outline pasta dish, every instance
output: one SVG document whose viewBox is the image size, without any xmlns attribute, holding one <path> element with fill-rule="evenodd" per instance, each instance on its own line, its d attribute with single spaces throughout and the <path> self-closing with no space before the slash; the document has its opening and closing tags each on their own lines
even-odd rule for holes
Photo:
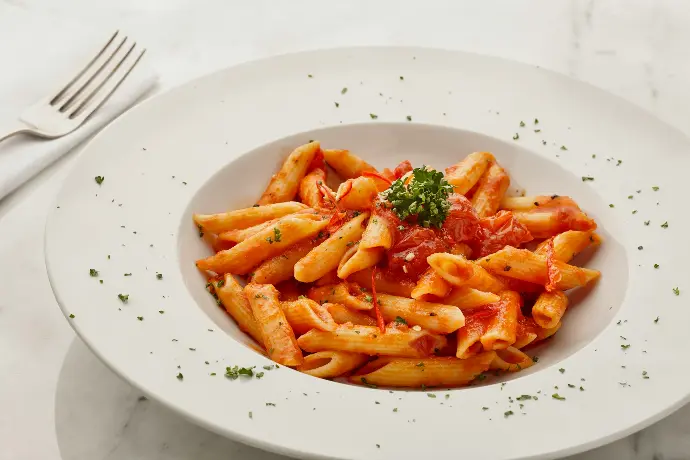
<svg viewBox="0 0 690 460">
<path fill-rule="evenodd" d="M 569 264 L 577 253 L 601 243 L 594 221 L 568 196 L 506 196 L 511 179 L 490 152 L 475 152 L 441 172 L 427 166 L 413 167 L 408 160 L 382 172 L 348 150 L 324 150 L 316 140 L 293 150 L 253 207 L 215 214 L 194 214 L 194 223 L 216 254 L 195 263 L 208 277 L 207 288 L 243 331 L 254 339 L 271 360 L 319 378 L 340 378 L 367 386 L 410 387 L 461 386 L 482 378 L 486 371 L 519 371 L 535 364 L 524 348 L 544 341 L 558 332 L 569 303 L 566 291 L 587 285 L 601 276 L 598 271 Z"/>
</svg>

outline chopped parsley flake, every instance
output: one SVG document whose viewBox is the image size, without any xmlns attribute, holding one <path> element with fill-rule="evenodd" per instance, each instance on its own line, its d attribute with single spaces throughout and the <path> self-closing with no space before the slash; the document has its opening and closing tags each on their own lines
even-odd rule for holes
<svg viewBox="0 0 690 460">
<path fill-rule="evenodd" d="M 395 316 L 397 317 L 394 320 L 394 322 L 398 324 L 402 324 L 407 325 L 407 321 L 403 318 L 399 316 Z"/>
<path fill-rule="evenodd" d="M 182 381 L 184 377 L 182 373 L 178 373 L 176 377 L 178 380 Z"/>
<path fill-rule="evenodd" d="M 649 226 L 650 222 L 649 220 L 647 221 L 645 221 L 644 224 L 645 226 Z"/>
<path fill-rule="evenodd" d="M 658 191 L 659 189 L 659 187 L 657 186 L 653 186 L 652 189 L 654 191 Z"/>
<path fill-rule="evenodd" d="M 90 276 L 93 277 L 97 277 L 99 273 L 96 269 L 90 269 L 89 272 Z"/>
<path fill-rule="evenodd" d="M 657 269 L 661 266 L 660 265 L 655 263 L 653 266 L 656 270 Z"/>
<path fill-rule="evenodd" d="M 143 321 L 144 319 L 144 317 L 143 316 L 139 316 L 136 318 L 140 321 Z"/>
<path fill-rule="evenodd" d="M 557 393 L 553 393 L 555 394 L 552 394 L 552 398 L 555 399 L 563 401 L 567 398 L 561 396 Z"/>
<path fill-rule="evenodd" d="M 274 228 L 274 241 L 276 242 L 280 242 L 281 240 L 281 233 L 280 229 L 276 228 Z"/>
<path fill-rule="evenodd" d="M 661 228 L 668 228 L 668 222 L 663 222 L 665 223 L 661 224 Z"/>
<path fill-rule="evenodd" d="M 427 396 L 430 398 L 436 398 L 437 396 L 435 394 L 431 393 L 427 393 Z"/>
<path fill-rule="evenodd" d="M 621 349 L 626 350 L 630 347 L 630 344 L 622 344 L 620 345 Z"/>
<path fill-rule="evenodd" d="M 374 384 L 369 383 L 365 377 L 361 377 L 361 382 L 365 385 L 371 388 L 378 388 L 378 386 Z"/>
<path fill-rule="evenodd" d="M 638 249 L 639 250 L 643 250 L 643 246 L 638 246 L 637 250 Z"/>
<path fill-rule="evenodd" d="M 254 375 L 253 368 L 255 367 L 247 368 L 243 367 L 241 368 L 237 366 L 231 367 L 226 367 L 226 371 L 225 376 L 230 379 L 234 380 L 241 376 L 252 377 Z"/>
<path fill-rule="evenodd" d="M 515 133 L 513 137 L 513 140 L 518 140 L 519 138 L 519 134 L 517 133 Z"/>
<path fill-rule="evenodd" d="M 347 93 L 348 89 L 349 88 L 345 87 L 341 90 L 341 94 L 343 94 L 343 95 Z"/>
<path fill-rule="evenodd" d="M 164 277 L 163 276 L 161 273 L 157 273 L 156 276 L 157 279 L 160 280 Z M 220 281 L 219 284 L 220 286 Z"/>
<path fill-rule="evenodd" d="M 649 379 L 649 377 L 647 371 L 643 371 L 642 373 L 643 379 Z"/>
<path fill-rule="evenodd" d="M 676 287 L 672 289 L 673 293 L 677 296 L 679 296 L 680 292 L 679 288 L 677 287 Z"/>
<path fill-rule="evenodd" d="M 266 403 L 265 404 L 265 405 L 270 407 L 274 407 L 277 405 L 274 403 L 268 402 Z"/>
<path fill-rule="evenodd" d="M 633 198 L 633 195 L 629 195 L 627 198 L 630 200 L 634 199 Z"/>
<path fill-rule="evenodd" d="M 334 102 L 336 108 L 338 108 L 340 104 L 338 102 Z"/>
<path fill-rule="evenodd" d="M 128 301 L 129 295 L 127 294 L 118 294 L 118 296 L 119 300 L 123 303 L 127 303 Z"/>
<path fill-rule="evenodd" d="M 655 325 L 657 322 L 658 324 L 658 322 L 660 318 L 657 316 L 654 320 Z"/>
<path fill-rule="evenodd" d="M 530 400 L 534 398 L 530 395 L 525 395 L 527 394 L 523 395 L 522 395 L 516 398 L 516 400 L 521 401 L 526 400 Z"/>
<path fill-rule="evenodd" d="M 613 204 L 609 204 L 610 209 L 611 208 L 614 208 L 616 206 Z"/>
<path fill-rule="evenodd" d="M 582 176 L 582 180 L 583 182 L 588 181 L 594 181 L 594 177 L 588 176 Z"/>
<path fill-rule="evenodd" d="M 524 127 L 525 125 L 526 124 L 522 121 L 520 121 L 519 125 L 520 127 Z"/>
<path fill-rule="evenodd" d="M 104 177 L 102 176 L 97 176 L 94 178 L 96 183 L 99 185 L 101 185 L 104 180 Z"/>
<path fill-rule="evenodd" d="M 536 118 L 535 117 L 534 122 L 535 126 L 537 124 L 539 124 L 539 120 Z"/>
<path fill-rule="evenodd" d="M 617 162 L 616 166 L 620 166 L 621 165 L 623 161 L 621 160 L 617 160 Z"/>
<path fill-rule="evenodd" d="M 406 116 L 407 121 L 412 121 L 412 117 L 408 115 L 409 116 Z"/>
<path fill-rule="evenodd" d="M 70 318 L 72 319 L 76 317 L 75 316 L 74 314 L 70 314 L 69 317 Z"/>
<path fill-rule="evenodd" d="M 571 388 L 575 388 L 575 385 L 571 384 L 567 384 L 568 387 Z"/>
<path fill-rule="evenodd" d="M 371 113 L 370 114 L 370 118 L 373 119 L 377 119 L 378 117 L 378 115 Z"/>
<path fill-rule="evenodd" d="M 482 408 L 483 411 L 489 410 L 489 408 L 485 406 L 483 407 Z"/>
<path fill-rule="evenodd" d="M 563 374 L 564 372 L 565 374 L 565 370 L 564 368 L 560 368 L 559 371 L 559 372 Z"/>
<path fill-rule="evenodd" d="M 253 412 L 251 411 L 248 412 L 248 416 L 251 420 L 253 417 Z"/>
<path fill-rule="evenodd" d="M 568 150 L 566 146 L 562 145 L 560 148 L 560 150 L 566 151 L 567 150 Z"/>
<path fill-rule="evenodd" d="M 132 276 L 132 273 L 126 273 L 123 275 L 127 277 L 128 276 Z"/>
<path fill-rule="evenodd" d="M 514 415 L 514 412 L 511 410 L 504 412 L 504 417 L 506 418 L 512 415 Z"/>
<path fill-rule="evenodd" d="M 256 373 L 256 377 L 257 379 L 261 379 L 265 374 L 263 371 L 261 372 Z"/>
</svg>

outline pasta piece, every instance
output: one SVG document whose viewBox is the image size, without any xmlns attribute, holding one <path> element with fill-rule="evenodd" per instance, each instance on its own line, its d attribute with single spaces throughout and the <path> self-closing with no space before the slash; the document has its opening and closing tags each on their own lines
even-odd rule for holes
<svg viewBox="0 0 690 460">
<path fill-rule="evenodd" d="M 477 186 L 477 189 L 472 198 L 471 202 L 479 217 L 482 218 L 490 216 L 497 212 L 504 195 L 510 184 L 510 179 L 505 170 L 496 163 L 493 163 L 486 171 L 481 178 Z"/>
<path fill-rule="evenodd" d="M 284 302 L 294 301 L 300 298 L 301 293 L 300 291 L 300 287 L 297 281 L 292 279 L 274 285 L 279 292 L 281 301 Z M 250 281 L 256 284 L 262 284 L 252 281 Z"/>
<path fill-rule="evenodd" d="M 427 260 L 432 269 L 452 285 L 462 287 L 469 287 L 484 291 L 498 293 L 505 289 L 505 286 L 495 277 L 489 273 L 480 266 L 471 261 L 466 260 L 464 257 L 445 253 L 436 253 L 429 256 Z"/>
<path fill-rule="evenodd" d="M 513 212 L 514 217 L 523 225 L 527 228 L 534 238 L 548 238 L 558 234 L 569 230 L 586 231 L 591 231 L 596 229 L 596 223 L 577 207 L 570 207 L 548 208 L 544 207 L 527 212 Z"/>
<path fill-rule="evenodd" d="M 601 241 L 601 237 L 592 231 L 575 231 L 571 230 L 559 234 L 553 237 L 554 251 L 554 259 L 567 263 L 579 253 L 585 249 L 590 245 L 598 245 Z M 534 252 L 541 255 L 546 255 L 546 247 L 548 239 L 540 244 Z"/>
<path fill-rule="evenodd" d="M 534 362 L 527 354 L 514 347 L 509 347 L 503 350 L 497 350 L 496 355 L 489 368 L 493 369 L 514 372 L 526 369 L 532 366 Z"/>
<path fill-rule="evenodd" d="M 458 163 L 445 169 L 445 179 L 455 188 L 453 192 L 464 195 L 468 193 L 480 179 L 488 167 L 494 160 L 493 154 L 487 152 L 474 152 Z"/>
<path fill-rule="evenodd" d="M 346 179 L 355 178 L 361 176 L 363 172 L 367 171 L 376 172 L 376 168 L 375 168 L 359 157 L 346 150 L 323 150 L 324 157 L 326 161 L 342 178 Z"/>
<path fill-rule="evenodd" d="M 408 279 L 395 279 L 389 278 L 386 274 L 378 270 L 375 275 L 376 288 L 377 292 L 385 293 L 405 297 L 410 297 L 411 293 L 415 286 L 414 282 Z M 372 275 L 372 269 L 368 268 L 354 273 L 347 279 L 350 281 L 354 281 L 359 285 L 370 290 L 372 287 L 371 281 Z"/>
<path fill-rule="evenodd" d="M 559 330 L 563 323 L 559 322 L 556 326 L 548 329 L 538 328 L 537 331 L 537 336 L 534 342 L 535 343 L 545 340 L 553 336 Z"/>
<path fill-rule="evenodd" d="M 297 367 L 297 370 L 315 377 L 327 379 L 337 377 L 361 366 L 370 358 L 367 355 L 340 351 L 322 351 L 306 356 L 303 363 Z"/>
<path fill-rule="evenodd" d="M 505 349 L 514 343 L 516 339 L 518 313 L 522 305 L 522 299 L 518 293 L 511 291 L 504 291 L 500 294 L 501 300 L 494 305 L 496 314 L 481 338 L 481 342 L 485 351 Z"/>
<path fill-rule="evenodd" d="M 532 316 L 536 324 L 545 329 L 549 329 L 555 327 L 560 321 L 568 305 L 568 297 L 561 291 L 554 291 L 552 292 L 544 292 L 540 294 L 532 308 Z"/>
<path fill-rule="evenodd" d="M 319 287 L 311 288 L 308 293 L 309 298 L 319 303 L 337 303 L 356 310 L 369 310 L 373 308 L 373 298 L 356 285 L 343 283 L 332 285 L 327 285 Z"/>
<path fill-rule="evenodd" d="M 546 257 L 527 250 L 516 249 L 508 246 L 502 250 L 475 262 L 482 267 L 493 272 L 500 273 L 505 276 L 546 286 L 548 279 Z M 600 271 L 574 266 L 555 260 L 554 265 L 561 275 L 561 279 L 555 285 L 556 290 L 565 290 L 584 285 L 600 277 Z M 506 270 L 506 266 L 511 268 Z"/>
<path fill-rule="evenodd" d="M 357 243 L 344 255 L 339 264 L 337 272 L 337 276 L 342 279 L 345 279 L 354 273 L 376 265 L 383 257 L 385 250 L 382 248 L 373 248 L 360 250 Z"/>
<path fill-rule="evenodd" d="M 505 276 L 498 274 L 493 275 L 498 279 L 505 285 L 507 290 L 515 291 L 521 293 L 539 293 L 544 290 L 544 286 L 537 284 Z"/>
<path fill-rule="evenodd" d="M 227 231 L 217 235 L 220 240 L 232 242 L 239 243 L 250 237 L 254 235 L 260 231 L 275 225 L 279 220 L 278 218 L 253 226 L 243 229 L 236 229 Z"/>
<path fill-rule="evenodd" d="M 440 298 L 446 297 L 452 289 L 452 285 L 446 281 L 430 267 L 421 276 L 411 294 L 411 297 L 415 299 L 427 300 L 432 296 Z"/>
<path fill-rule="evenodd" d="M 203 215 L 205 214 L 194 214 L 193 218 L 196 225 L 204 229 L 205 231 L 218 234 L 232 230 L 245 229 L 262 223 L 307 209 L 307 206 L 301 203 L 288 201 L 290 202 L 273 204 L 264 206 L 253 207 L 217 214 Z"/>
<path fill-rule="evenodd" d="M 348 244 L 354 243 L 360 239 L 364 231 L 363 223 L 368 217 L 370 213 L 366 212 L 355 217 L 338 229 L 325 241 L 311 251 L 304 257 L 297 262 L 294 267 L 294 276 L 298 281 L 305 282 L 311 282 L 315 281 L 337 267 L 341 259 L 349 247 Z"/>
<path fill-rule="evenodd" d="M 515 348 L 520 349 L 534 342 L 538 336 L 537 332 L 540 328 L 531 317 L 525 317 L 520 309 L 518 315 L 515 344 L 511 345 Z"/>
<path fill-rule="evenodd" d="M 458 330 L 456 334 L 457 341 L 456 352 L 456 357 L 462 359 L 466 359 L 476 355 L 482 351 L 483 347 L 481 343 L 481 338 L 484 334 L 488 326 L 484 317 L 493 315 L 492 309 L 484 309 L 480 312 L 477 312 L 471 315 L 466 316 L 465 321 L 465 326 Z"/>
<path fill-rule="evenodd" d="M 255 269 L 251 278 L 252 282 L 259 284 L 276 284 L 291 279 L 293 276 L 295 264 L 312 250 L 321 241 L 317 238 L 313 238 L 298 243 L 289 248 L 284 252 L 269 259 L 264 261 Z"/>
<path fill-rule="evenodd" d="M 371 209 L 379 192 L 375 180 L 369 177 L 361 176 L 354 179 L 349 179 L 341 184 L 337 192 L 336 199 L 340 209 L 360 210 Z"/>
<path fill-rule="evenodd" d="M 442 299 L 443 304 L 458 306 L 462 310 L 468 310 L 500 301 L 500 297 L 496 294 L 488 292 L 480 291 L 476 289 L 465 287 L 457 287 L 452 290 L 448 296 Z"/>
<path fill-rule="evenodd" d="M 274 227 L 264 229 L 228 250 L 219 252 L 208 258 L 197 261 L 197 267 L 202 270 L 212 271 L 219 274 L 227 273 L 240 274 L 247 274 L 254 267 L 263 261 L 282 253 L 293 244 L 316 234 L 328 225 L 328 220 L 322 220 L 321 216 L 310 214 L 296 214 L 281 218 Z"/>
<path fill-rule="evenodd" d="M 272 285 L 260 285 L 251 283 L 245 286 L 244 292 L 251 306 L 253 314 L 261 328 L 264 346 L 270 358 L 276 362 L 288 366 L 297 366 L 303 362 L 302 352 L 298 346 L 292 329 L 279 305 L 278 292 Z"/>
<path fill-rule="evenodd" d="M 314 141 L 298 147 L 287 157 L 278 173 L 272 176 L 270 182 L 257 203 L 260 205 L 283 202 L 293 200 L 297 193 L 301 181 L 305 176 L 312 161 L 320 150 L 320 142 Z"/>
<path fill-rule="evenodd" d="M 444 347 L 446 340 L 443 336 L 429 333 L 428 331 L 416 331 L 411 329 L 403 330 L 389 326 L 383 334 L 378 327 L 341 325 L 334 331 L 330 332 L 313 329 L 300 337 L 297 342 L 301 348 L 307 352 L 330 351 L 344 351 L 374 355 L 381 355 L 411 357 L 425 357 Z"/>
<path fill-rule="evenodd" d="M 316 329 L 324 331 L 332 331 L 336 329 L 337 325 L 326 308 L 310 299 L 306 298 L 302 298 L 289 302 L 281 302 L 280 306 L 295 334 L 300 335 L 305 333 L 312 329 Z"/>
<path fill-rule="evenodd" d="M 439 386 L 459 386 L 468 384 L 478 375 L 488 370 L 495 359 L 496 352 L 486 352 L 468 359 L 458 359 L 454 357 L 436 357 L 419 359 L 407 358 L 380 358 L 367 364 L 354 375 L 349 378 L 351 382 L 369 385 L 382 386 L 408 387 L 413 388 Z"/>
<path fill-rule="evenodd" d="M 331 303 L 322 304 L 329 312 L 336 323 L 339 324 L 352 323 L 353 325 L 376 326 L 376 320 L 366 314 L 356 310 L 350 309 L 341 304 Z"/>
<path fill-rule="evenodd" d="M 569 197 L 563 196 L 554 195 L 550 196 L 522 196 L 518 197 L 514 196 L 510 197 L 504 197 L 501 203 L 500 209 L 515 211 L 527 211 L 542 207 L 571 206 L 579 209 L 576 203 Z"/>
<path fill-rule="evenodd" d="M 239 326 L 240 330 L 248 334 L 259 343 L 263 344 L 263 338 L 260 326 L 255 319 L 250 304 L 245 295 L 242 287 L 238 282 L 233 275 L 226 274 L 222 281 L 216 281 L 212 283 L 216 293 L 222 305 Z"/>
<path fill-rule="evenodd" d="M 319 186 L 326 187 L 326 173 L 324 169 L 320 168 L 314 168 L 300 181 L 298 193 L 300 199 L 303 203 L 312 208 L 322 208 L 327 207 Z"/>
<path fill-rule="evenodd" d="M 391 222 L 385 217 L 378 212 L 375 211 L 373 216 L 369 221 L 360 241 L 359 248 L 363 250 L 377 248 L 383 248 L 388 250 L 393 246 L 394 238 L 394 234 Z"/>
<path fill-rule="evenodd" d="M 316 286 L 323 286 L 333 284 L 337 284 L 342 281 L 337 275 L 337 270 L 334 270 L 315 281 L 314 284 Z"/>
<path fill-rule="evenodd" d="M 464 316 L 459 308 L 454 306 L 428 302 L 384 294 L 378 294 L 377 297 L 379 308 L 384 319 L 389 322 L 394 321 L 401 322 L 400 318 L 404 320 L 409 326 L 413 326 L 417 325 L 429 331 L 444 334 L 454 332 L 465 324 Z"/>
</svg>

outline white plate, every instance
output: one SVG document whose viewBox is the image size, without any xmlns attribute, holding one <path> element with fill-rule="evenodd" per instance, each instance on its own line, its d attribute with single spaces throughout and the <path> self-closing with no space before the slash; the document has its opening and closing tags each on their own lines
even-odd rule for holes
<svg viewBox="0 0 690 460">
<path fill-rule="evenodd" d="M 403 48 L 359 48 L 295 54 L 247 64 L 201 78 L 136 107 L 97 136 L 85 150 L 62 189 L 46 228 L 46 262 L 56 298 L 76 331 L 108 366 L 147 394 L 207 428 L 259 447 L 294 456 L 343 459 L 418 458 L 428 455 L 496 459 L 545 458 L 581 451 L 619 438 L 658 420 L 688 399 L 689 313 L 685 299 L 690 251 L 683 229 L 688 224 L 686 193 L 690 144 L 683 135 L 629 104 L 592 87 L 531 66 L 458 52 Z M 213 212 L 252 204 L 289 150 L 314 137 L 328 147 L 352 149 L 378 166 L 391 166 L 404 159 L 444 168 L 474 150 L 492 150 L 518 185 L 532 193 L 571 194 L 598 223 L 606 241 L 587 265 L 603 271 L 601 282 L 566 316 L 562 330 L 541 350 L 539 364 L 500 383 L 447 391 L 415 392 L 372 389 L 319 380 L 284 367 L 266 373 L 262 380 L 224 379 L 225 366 L 263 366 L 270 361 L 244 345 L 236 327 L 205 292 L 203 278 L 194 267 L 194 260 L 209 253 L 192 224 L 191 212 Z M 537 395 L 539 400 L 515 401 L 522 394 Z M 130 295 L 127 305 L 118 300 L 118 293 Z M 551 398 L 553 392 L 567 398 L 564 402 Z M 99 271 L 98 277 L 89 277 L 91 267 Z M 93 177 L 105 176 L 100 187 Z"/>
</svg>

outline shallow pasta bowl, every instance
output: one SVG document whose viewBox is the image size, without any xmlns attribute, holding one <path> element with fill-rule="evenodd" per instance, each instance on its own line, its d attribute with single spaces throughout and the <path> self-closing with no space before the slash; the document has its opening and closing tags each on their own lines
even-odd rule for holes
<svg viewBox="0 0 690 460">
<path fill-rule="evenodd" d="M 148 395 L 211 430 L 272 451 L 308 458 L 412 458 L 429 453 L 456 455 L 459 443 L 470 458 L 547 458 L 577 452 L 617 439 L 661 418 L 688 400 L 687 373 L 679 363 L 690 350 L 685 333 L 690 317 L 684 298 L 688 270 L 684 263 L 690 251 L 681 230 L 687 222 L 682 203 L 689 142 L 683 135 L 625 102 L 586 85 L 534 67 L 464 53 L 408 48 L 359 48 L 302 53 L 251 63 L 204 77 L 140 105 L 96 137 L 84 151 L 59 194 L 46 230 L 46 263 L 57 300 L 74 329 L 109 367 Z M 454 390 L 396 391 L 353 386 L 317 379 L 285 367 L 266 371 L 263 379 L 225 379 L 226 366 L 270 366 L 208 294 L 193 261 L 210 254 L 191 221 L 192 212 L 215 212 L 252 205 L 290 150 L 314 138 L 326 147 L 350 149 L 380 168 L 405 160 L 442 169 L 476 150 L 491 151 L 509 172 L 515 187 L 536 194 L 571 195 L 598 223 L 605 244 L 586 265 L 602 271 L 602 279 L 566 317 L 561 331 L 540 350 L 536 366 L 494 383 Z"/>
</svg>

